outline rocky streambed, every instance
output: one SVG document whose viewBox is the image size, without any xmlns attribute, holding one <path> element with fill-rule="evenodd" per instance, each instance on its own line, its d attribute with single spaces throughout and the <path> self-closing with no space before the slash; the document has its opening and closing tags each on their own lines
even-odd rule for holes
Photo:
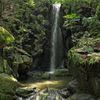
<svg viewBox="0 0 100 100">
<path fill-rule="evenodd" d="M 62 89 L 62 90 L 52 88 L 48 88 L 41 90 L 35 89 L 34 87 L 33 91 L 31 88 L 27 93 L 27 95 L 25 94 L 26 90 L 25 88 L 21 88 L 16 92 L 19 92 L 15 95 L 17 95 L 17 100 L 67 100 L 67 96 L 68 98 L 70 96 L 70 92 L 66 89 Z"/>
<path fill-rule="evenodd" d="M 72 93 L 65 87 L 68 85 L 69 81 L 73 80 L 72 79 L 72 76 L 69 76 L 65 75 L 65 72 L 68 74 L 68 72 L 66 72 L 68 70 L 64 71 L 66 70 L 58 70 L 55 72 L 56 73 L 51 76 L 47 73 L 44 73 L 43 75 L 36 78 L 37 77 L 33 78 L 35 77 L 33 76 L 38 76 L 36 72 L 36 75 L 35 74 L 35 73 L 31 75 L 31 79 L 27 80 L 29 81 L 25 83 L 25 84 L 23 85 L 27 87 L 20 87 L 16 89 L 16 94 L 17 100 L 67 100 L 67 99 Z M 38 81 L 34 80 L 32 79 L 38 79 L 36 80 Z M 64 74 L 61 74 L 62 73 Z"/>
</svg>

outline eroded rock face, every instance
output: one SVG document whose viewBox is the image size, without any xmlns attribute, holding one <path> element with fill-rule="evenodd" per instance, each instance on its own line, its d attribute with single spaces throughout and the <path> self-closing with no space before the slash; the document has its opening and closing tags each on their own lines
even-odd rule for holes
<svg viewBox="0 0 100 100">
<path fill-rule="evenodd" d="M 12 74 L 17 78 L 21 77 L 22 75 L 26 75 L 28 71 L 29 70 L 33 60 L 32 59 L 31 55 L 30 55 L 25 51 L 24 50 L 13 46 L 14 47 L 6 47 L 4 48 L 5 58 L 7 62 L 7 64 L 8 64 L 10 69 L 12 70 Z"/>
<path fill-rule="evenodd" d="M 77 92 L 78 92 L 78 82 L 75 78 L 75 80 L 70 81 L 68 85 L 68 90 L 69 90 L 71 94 L 73 94 Z"/>
<path fill-rule="evenodd" d="M 78 89 L 84 92 L 85 93 L 89 93 L 94 95 L 98 97 L 100 94 L 100 69 L 99 65 L 100 67 L 100 51 L 99 53 L 100 46 L 98 45 L 100 42 L 99 42 L 100 40 L 98 40 L 98 41 L 94 43 L 94 44 L 91 42 L 89 42 L 93 44 L 86 44 L 88 45 L 86 46 L 85 44 L 84 47 L 74 48 L 71 50 L 70 49 L 69 57 L 70 65 L 71 69 L 70 67 L 72 74 L 73 72 L 73 76 L 77 79 L 78 83 Z M 96 41 L 95 39 L 94 41 Z"/>
<path fill-rule="evenodd" d="M 0 100 L 14 100 L 15 96 L 15 92 L 16 88 L 20 86 L 20 82 L 19 84 L 18 82 L 13 76 L 5 74 L 6 73 L 2 73 L 1 75 L 0 73 Z"/>
</svg>

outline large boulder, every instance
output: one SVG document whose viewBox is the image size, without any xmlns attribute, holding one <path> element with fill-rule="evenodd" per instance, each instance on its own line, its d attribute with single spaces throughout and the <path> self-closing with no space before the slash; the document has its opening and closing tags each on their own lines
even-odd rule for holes
<svg viewBox="0 0 100 100">
<path fill-rule="evenodd" d="M 21 86 L 19 82 L 11 75 L 10 75 L 3 73 L 1 74 L 0 75 L 0 100 L 14 100 L 15 96 L 15 91 L 17 87 Z"/>
<path fill-rule="evenodd" d="M 25 51 L 24 50 L 13 46 L 11 47 L 12 46 L 8 47 L 6 46 L 4 49 L 5 54 L 5 58 L 7 59 L 9 65 L 10 65 L 13 72 L 13 74 L 15 77 L 19 77 L 20 75 L 18 74 L 25 75 L 25 73 L 29 72 L 28 71 L 29 68 L 30 70 L 30 66 L 32 63 L 32 59 L 31 55 L 30 55 Z"/>
<path fill-rule="evenodd" d="M 87 43 L 88 42 L 88 44 L 85 44 L 79 47 L 78 46 L 73 48 L 69 51 L 69 58 L 70 70 L 73 74 L 73 76 L 77 79 L 78 83 L 78 88 L 82 91 L 86 93 L 87 93 L 87 92 L 92 94 L 96 96 L 99 96 L 100 94 L 100 77 L 99 79 L 100 75 L 100 39 L 91 39 L 89 40 L 93 40 L 93 41 L 83 41 L 83 43 Z M 82 41 L 80 42 L 82 43 Z"/>
<path fill-rule="evenodd" d="M 12 34 L 7 31 L 7 30 L 0 26 L 0 73 L 4 73 L 11 74 L 12 72 L 11 68 L 10 68 L 8 63 L 6 59 L 5 58 L 5 52 L 4 48 L 8 45 L 12 44 L 15 40 L 15 39 Z"/>
<path fill-rule="evenodd" d="M 7 61 L 7 60 L 2 57 L 0 57 L 0 73 L 12 74 L 13 72 Z"/>
<path fill-rule="evenodd" d="M 88 94 L 77 94 L 79 93 L 75 94 L 69 97 L 67 100 L 96 100 L 93 98 L 94 97 Z"/>
<path fill-rule="evenodd" d="M 36 88 L 24 87 L 20 87 L 16 89 L 16 93 L 17 97 L 27 98 L 33 95 L 36 95 L 37 92 L 35 91 L 37 91 Z"/>
</svg>

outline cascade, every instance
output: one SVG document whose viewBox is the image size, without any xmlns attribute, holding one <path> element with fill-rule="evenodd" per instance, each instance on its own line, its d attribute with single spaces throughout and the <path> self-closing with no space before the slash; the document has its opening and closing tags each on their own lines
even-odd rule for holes
<svg viewBox="0 0 100 100">
<path fill-rule="evenodd" d="M 56 68 L 57 67 L 61 67 L 62 66 L 63 58 L 63 42 L 62 35 L 59 22 L 60 22 L 60 10 L 61 4 L 53 4 L 52 17 L 52 29 L 51 33 L 52 31 L 51 36 L 51 50 L 50 65 L 50 73 L 54 73 L 54 72 Z"/>
</svg>

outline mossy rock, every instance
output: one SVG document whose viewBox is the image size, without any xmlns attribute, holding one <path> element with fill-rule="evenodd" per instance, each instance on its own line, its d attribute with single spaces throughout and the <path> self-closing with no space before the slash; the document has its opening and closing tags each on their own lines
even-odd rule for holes
<svg viewBox="0 0 100 100">
<path fill-rule="evenodd" d="M 90 91 L 93 91 L 95 95 L 97 95 L 99 98 L 100 94 L 100 79 L 98 78 L 90 78 L 89 81 L 91 84 L 92 90 Z"/>
<path fill-rule="evenodd" d="M 55 72 L 45 72 L 42 76 L 42 78 L 47 79 L 58 77 L 63 77 L 69 75 L 69 73 L 68 69 L 56 69 Z"/>
<path fill-rule="evenodd" d="M 50 77 L 51 77 L 49 72 L 45 72 L 41 77 L 41 78 L 46 79 L 50 79 Z"/>
<path fill-rule="evenodd" d="M 100 51 L 99 53 L 100 46 L 98 44 L 100 43 L 100 39 L 96 39 L 96 41 L 94 38 L 93 43 L 94 44 L 90 44 L 92 43 L 92 41 L 86 45 L 84 43 L 85 48 L 84 49 L 83 45 L 78 47 L 78 46 L 73 48 L 70 50 L 68 55 L 69 57 L 69 61 L 70 69 L 69 67 L 70 71 L 74 74 L 73 75 L 77 80 L 79 84 L 79 86 L 78 84 L 80 90 L 86 93 L 88 92 L 95 95 L 95 96 L 99 96 L 100 92 L 100 84 L 99 80 L 95 80 L 100 76 Z M 96 47 L 96 51 L 95 49 Z M 95 67 L 95 71 L 94 69 Z"/>
<path fill-rule="evenodd" d="M 13 96 L 2 93 L 0 93 L 0 100 L 14 100 L 14 97 Z"/>
<path fill-rule="evenodd" d="M 96 100 L 93 98 L 94 97 L 88 94 L 77 94 L 79 93 L 75 94 L 69 97 L 67 100 Z"/>
<path fill-rule="evenodd" d="M 1 56 L 0 58 L 0 73 L 2 73 L 11 74 L 12 72 L 12 70 L 8 63 L 6 59 L 3 59 Z"/>
<path fill-rule="evenodd" d="M 31 55 L 30 55 L 25 51 L 22 49 L 21 49 L 14 47 L 15 52 L 14 55 L 14 64 L 25 64 L 23 63 L 31 64 L 32 63 L 32 59 Z"/>
<path fill-rule="evenodd" d="M 13 35 L 10 34 L 7 30 L 0 26 L 0 46 L 2 46 L 8 44 L 12 44 L 10 43 L 14 42 L 15 38 L 14 39 Z"/>
<path fill-rule="evenodd" d="M 57 77 L 67 76 L 69 73 L 68 69 L 56 69 L 55 73 L 53 74 Z"/>
<path fill-rule="evenodd" d="M 3 73 L 1 74 L 0 75 L 0 100 L 13 100 L 14 96 L 15 96 L 15 92 L 16 88 L 19 88 L 17 87 L 21 86 L 19 82 L 11 75 L 10 75 Z"/>
<path fill-rule="evenodd" d="M 4 58 L 0 57 L 0 73 L 3 73 L 4 71 L 4 66 L 3 59 Z"/>
<path fill-rule="evenodd" d="M 34 94 L 32 93 L 36 94 L 35 90 L 37 89 L 34 88 L 24 87 L 20 87 L 16 89 L 16 94 L 22 97 L 26 98 L 31 96 L 32 95 Z"/>
<path fill-rule="evenodd" d="M 8 72 L 6 69 L 7 74 L 9 73 L 7 72 L 12 73 L 13 73 L 14 76 L 18 78 L 19 77 L 18 73 L 19 72 L 17 71 L 22 72 L 23 76 L 26 72 L 27 70 L 28 72 L 28 68 L 29 70 L 31 63 L 32 65 L 33 58 L 32 60 L 32 56 L 22 49 L 18 48 L 14 46 L 6 46 L 5 48 L 4 46 L 5 57 L 8 61 L 9 65 L 10 65 L 14 66 L 12 68 L 7 66 L 6 67 L 7 70 L 8 68 L 12 70 L 8 70 Z M 7 65 L 7 61 L 5 61 L 6 64 L 5 65 Z M 9 60 L 9 55 L 11 57 Z"/>
<path fill-rule="evenodd" d="M 99 52 L 100 48 L 100 38 L 95 39 L 91 38 L 83 39 L 84 38 L 80 39 L 80 40 L 77 46 L 71 49 L 68 54 L 69 60 L 71 60 L 75 65 L 86 64 L 87 63 L 88 64 L 92 64 L 99 63 L 100 61 L 100 50 Z"/>
</svg>

